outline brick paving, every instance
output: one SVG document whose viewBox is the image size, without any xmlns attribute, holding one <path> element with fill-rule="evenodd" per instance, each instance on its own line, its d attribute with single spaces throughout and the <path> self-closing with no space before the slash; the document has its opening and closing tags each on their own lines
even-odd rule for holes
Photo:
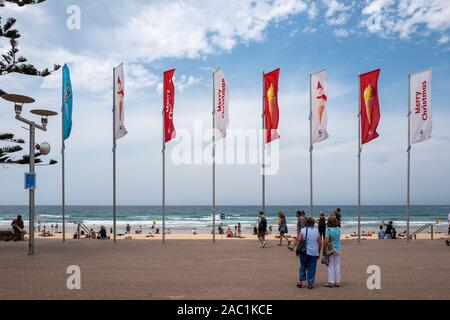
<svg viewBox="0 0 450 320">
<path fill-rule="evenodd" d="M 164 246 L 158 241 L 119 241 L 115 243 L 96 240 L 71 240 L 64 244 L 57 240 L 36 240 L 36 256 L 27 256 L 27 243 L 0 242 L 0 299 L 202 299 L 236 300 L 241 299 L 444 299 L 450 299 L 450 249 L 441 241 L 413 241 L 409 245 L 403 241 L 364 241 L 359 244 L 355 241 L 344 241 L 341 266 L 343 282 L 341 288 L 330 289 L 320 286 L 313 290 L 295 288 L 299 263 L 296 256 L 285 247 L 279 248 L 272 241 L 265 250 L 258 248 L 256 241 L 221 240 L 214 246 L 209 241 L 197 240 L 169 240 Z M 368 291 L 366 284 L 367 277 L 366 270 L 369 265 L 381 266 L 382 278 L 382 290 Z M 66 270 L 69 265 L 78 265 L 81 269 L 81 290 L 68 290 L 66 286 L 67 275 Z M 326 268 L 318 264 L 317 285 L 326 282 Z"/>
</svg>

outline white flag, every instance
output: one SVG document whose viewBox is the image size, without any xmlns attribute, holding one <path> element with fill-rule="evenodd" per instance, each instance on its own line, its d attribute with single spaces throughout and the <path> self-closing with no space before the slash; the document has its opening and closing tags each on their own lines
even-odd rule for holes
<svg viewBox="0 0 450 320">
<path fill-rule="evenodd" d="M 119 139 L 123 137 L 128 133 L 125 127 L 124 122 L 124 108 L 125 82 L 123 68 L 123 64 L 120 64 L 115 70 L 114 75 L 115 73 L 114 85 L 115 103 L 114 107 L 115 113 L 115 139 Z"/>
<path fill-rule="evenodd" d="M 431 94 L 432 76 L 432 71 L 430 69 L 423 72 L 415 74 L 410 76 L 410 104 L 411 138 L 411 143 L 413 144 L 425 141 L 431 138 L 432 128 L 432 98 Z"/>
<path fill-rule="evenodd" d="M 327 70 L 322 71 L 311 75 L 310 91 L 311 90 L 311 104 L 312 128 L 312 144 L 317 143 L 326 140 L 329 136 L 327 130 L 327 112 L 326 112 L 328 97 L 328 79 Z"/>
<path fill-rule="evenodd" d="M 216 140 L 220 140 L 226 137 L 229 121 L 228 107 L 229 103 L 229 94 L 227 82 L 226 82 L 222 71 L 223 70 L 219 69 L 214 72 L 214 114 L 216 127 L 215 136 Z"/>
</svg>

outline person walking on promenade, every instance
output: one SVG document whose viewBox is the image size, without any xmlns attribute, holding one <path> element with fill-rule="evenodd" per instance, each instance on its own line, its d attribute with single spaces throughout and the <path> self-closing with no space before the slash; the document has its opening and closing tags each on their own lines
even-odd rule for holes
<svg viewBox="0 0 450 320">
<path fill-rule="evenodd" d="M 280 242 L 278 245 L 278 246 L 282 246 L 283 237 L 284 238 L 285 238 L 288 243 L 288 247 L 290 247 L 291 242 L 287 236 L 288 230 L 287 224 L 286 217 L 284 213 L 280 211 L 279 214 L 279 230 Z"/>
<path fill-rule="evenodd" d="M 297 284 L 298 289 L 303 287 L 303 281 L 307 281 L 309 289 L 313 289 L 316 275 L 317 261 L 320 255 L 322 248 L 322 241 L 319 235 L 318 230 L 314 228 L 315 222 L 314 218 L 311 217 L 306 220 L 306 227 L 301 230 L 299 238 L 297 242 L 297 248 L 296 252 L 299 257 L 300 261 L 299 280 Z"/>
<path fill-rule="evenodd" d="M 265 247 L 267 243 L 265 239 L 265 237 L 267 230 L 267 221 L 264 212 L 260 211 L 262 212 L 259 212 L 258 232 L 258 238 L 261 243 L 260 247 L 263 248 Z"/>
<path fill-rule="evenodd" d="M 297 222 L 297 237 L 295 238 L 294 245 L 293 247 L 288 246 L 288 249 L 294 251 L 297 245 L 298 240 L 300 235 L 301 229 L 305 227 L 306 225 L 306 220 L 305 215 L 306 215 L 304 211 L 298 211 L 296 212 Z"/>
<path fill-rule="evenodd" d="M 338 220 L 334 217 L 330 217 L 328 220 L 324 243 L 323 245 L 324 255 L 328 256 L 329 261 L 328 266 L 328 283 L 324 285 L 327 287 L 339 287 L 341 282 L 340 266 L 341 252 L 341 244 L 340 242 L 341 230 L 338 226 Z"/>
<path fill-rule="evenodd" d="M 319 234 L 322 239 L 325 239 L 325 234 L 327 223 L 324 212 L 322 212 L 321 211 L 320 216 L 317 222 L 318 226 L 318 230 Z"/>
</svg>

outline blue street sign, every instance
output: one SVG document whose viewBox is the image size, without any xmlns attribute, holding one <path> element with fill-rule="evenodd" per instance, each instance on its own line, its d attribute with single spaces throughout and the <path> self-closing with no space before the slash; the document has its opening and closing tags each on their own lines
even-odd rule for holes
<svg viewBox="0 0 450 320">
<path fill-rule="evenodd" d="M 225 214 L 222 213 L 221 216 L 221 220 L 225 220 L 226 217 Z"/>
<path fill-rule="evenodd" d="M 36 189 L 36 174 L 34 173 L 25 173 L 25 189 L 29 190 L 33 190 Z"/>
</svg>

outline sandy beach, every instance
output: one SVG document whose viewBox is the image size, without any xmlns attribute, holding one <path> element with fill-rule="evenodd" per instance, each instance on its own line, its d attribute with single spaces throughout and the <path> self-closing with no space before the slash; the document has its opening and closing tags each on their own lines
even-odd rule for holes
<svg viewBox="0 0 450 320">
<path fill-rule="evenodd" d="M 342 287 L 330 289 L 319 286 L 315 290 L 299 289 L 295 287 L 299 264 L 297 257 L 285 247 L 278 247 L 274 241 L 270 241 L 267 248 L 261 249 L 256 241 L 219 241 L 214 245 L 205 240 L 170 240 L 164 245 L 157 241 L 119 241 L 115 244 L 111 241 L 83 241 L 69 240 L 64 244 L 57 240 L 36 240 L 36 256 L 27 256 L 27 242 L 0 242 L 0 264 L 2 268 L 0 275 L 0 299 L 218 299 L 222 300 L 261 299 L 450 299 L 450 279 L 449 248 L 441 241 L 412 241 L 408 244 L 404 241 L 342 241 Z M 66 286 L 67 268 L 71 265 L 79 266 L 81 271 L 81 290 L 68 290 Z M 372 265 L 379 266 L 381 271 L 381 290 L 368 290 L 366 283 L 368 277 L 367 268 Z M 326 268 L 318 263 L 317 284 L 326 282 Z"/>
<path fill-rule="evenodd" d="M 166 235 L 166 240 L 212 240 L 212 235 L 205 233 L 194 234 L 184 233 L 172 233 Z M 257 240 L 257 236 L 248 233 L 242 235 L 242 237 L 227 238 L 226 235 L 216 235 L 216 240 L 220 241 L 224 240 L 229 241 L 246 240 L 250 240 L 254 241 Z M 131 234 L 131 240 L 162 240 L 162 234 L 152 234 L 152 235 L 141 233 L 143 234 Z M 417 240 L 431 240 L 431 232 L 423 232 L 418 234 L 417 235 Z M 443 240 L 448 238 L 448 234 L 441 232 L 435 232 L 433 236 L 434 240 Z M 41 239 L 62 239 L 62 233 L 53 233 L 53 237 L 43 237 L 39 234 L 36 234 L 36 238 Z M 370 235 L 366 235 L 361 237 L 362 240 L 378 240 L 378 234 L 374 233 Z M 357 240 L 357 237 L 351 234 L 341 234 L 341 240 Z M 266 236 L 266 240 L 279 240 L 278 235 L 273 233 Z M 117 236 L 117 240 L 126 240 L 127 235 L 119 234 Z M 68 232 L 66 235 L 66 239 L 72 239 L 74 232 Z M 82 237 L 82 240 L 90 240 Z M 109 234 L 110 238 L 112 239 L 112 234 Z"/>
</svg>

